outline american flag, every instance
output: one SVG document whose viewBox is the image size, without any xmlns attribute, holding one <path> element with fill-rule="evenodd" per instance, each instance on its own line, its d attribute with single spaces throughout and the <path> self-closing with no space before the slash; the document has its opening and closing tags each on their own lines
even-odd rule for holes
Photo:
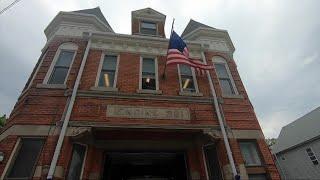
<svg viewBox="0 0 320 180">
<path fill-rule="evenodd" d="M 199 73 L 204 74 L 204 70 L 209 70 L 213 69 L 213 66 L 207 65 L 202 63 L 198 60 L 193 59 L 189 58 L 189 51 L 186 44 L 178 34 L 174 31 L 173 31 L 170 38 L 169 42 L 169 46 L 167 56 L 167 60 L 166 65 L 183 64 L 191 66 L 191 67 L 196 69 Z"/>
</svg>

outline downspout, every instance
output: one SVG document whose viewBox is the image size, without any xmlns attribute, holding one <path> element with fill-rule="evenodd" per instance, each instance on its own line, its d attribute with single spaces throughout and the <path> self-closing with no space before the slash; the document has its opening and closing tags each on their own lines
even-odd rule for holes
<svg viewBox="0 0 320 180">
<path fill-rule="evenodd" d="M 285 180 L 287 179 L 286 176 L 285 172 L 283 170 L 279 161 L 276 152 L 275 154 L 271 154 L 275 157 L 276 161 L 276 167 L 280 167 L 279 168 L 281 172 L 280 175 L 282 174 L 282 175 L 284 179 Z M 277 165 L 278 163 L 278 166 Z"/>
<path fill-rule="evenodd" d="M 215 110 L 217 115 L 220 128 L 222 133 L 225 146 L 226 150 L 227 150 L 227 154 L 234 178 L 238 175 L 231 150 L 227 135 L 225 129 L 219 106 L 216 94 L 213 84 L 211 76 L 208 70 L 206 70 L 207 77 L 209 81 L 210 90 L 214 100 L 214 110 Z M 206 58 L 203 51 L 201 51 L 201 55 L 205 65 L 206 64 L 207 64 Z M 202 45 L 201 45 L 202 47 L 204 46 Z"/>
<path fill-rule="evenodd" d="M 88 37 L 88 41 L 83 58 L 81 64 L 73 89 L 72 93 L 65 117 L 63 121 L 63 124 L 61 130 L 56 147 L 54 153 L 53 158 L 50 165 L 49 171 L 47 177 L 47 179 L 53 179 L 53 177 L 58 159 L 63 143 L 64 137 L 66 133 L 68 125 L 72 111 L 76 96 L 77 92 L 80 82 L 81 78 L 86 62 L 89 51 L 91 44 L 91 39 L 92 33 L 90 32 Z"/>
</svg>

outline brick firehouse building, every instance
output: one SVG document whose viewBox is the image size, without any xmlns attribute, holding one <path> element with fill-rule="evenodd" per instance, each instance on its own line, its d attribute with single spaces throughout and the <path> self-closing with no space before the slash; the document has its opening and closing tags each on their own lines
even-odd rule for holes
<svg viewBox="0 0 320 180">
<path fill-rule="evenodd" d="M 233 56 L 235 50 L 227 31 L 215 28 L 190 20 L 181 36 L 187 43 L 191 57 L 216 67 L 204 75 L 185 65 L 168 66 L 163 78 L 168 42 L 164 30 L 166 16 L 150 8 L 133 11 L 131 19 L 132 35 L 115 33 L 99 8 L 69 12 L 59 12 L 45 30 L 47 41 L 40 57 L 0 136 L 0 174 L 2 179 L 96 179 L 119 180 L 182 180 L 233 179 L 235 172 L 243 179 L 279 179 L 278 173 L 244 86 L 241 81 Z"/>
</svg>

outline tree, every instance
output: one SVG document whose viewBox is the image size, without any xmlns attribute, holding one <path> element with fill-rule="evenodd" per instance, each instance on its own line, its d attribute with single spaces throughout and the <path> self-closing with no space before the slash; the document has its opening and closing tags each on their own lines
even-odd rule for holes
<svg viewBox="0 0 320 180">
<path fill-rule="evenodd" d="M 0 117 L 0 127 L 3 127 L 5 124 L 7 119 L 5 113 L 4 115 Z"/>
<path fill-rule="evenodd" d="M 277 139 L 275 138 L 269 138 L 265 139 L 266 142 L 269 147 L 270 147 L 276 143 Z"/>
</svg>

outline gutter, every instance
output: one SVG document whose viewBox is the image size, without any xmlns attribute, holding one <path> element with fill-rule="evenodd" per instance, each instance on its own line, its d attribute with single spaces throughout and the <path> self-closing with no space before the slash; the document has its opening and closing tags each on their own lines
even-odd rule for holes
<svg viewBox="0 0 320 180">
<path fill-rule="evenodd" d="M 68 105 L 66 114 L 63 120 L 63 123 L 59 137 L 54 153 L 50 166 L 49 171 L 47 177 L 47 179 L 53 179 L 54 174 L 58 159 L 63 143 L 64 137 L 66 133 L 70 118 L 74 104 L 76 96 L 80 82 L 82 75 L 86 62 L 89 51 L 91 44 L 91 38 L 92 34 L 90 31 L 88 37 L 89 38 L 81 64 L 73 89 L 71 97 L 69 103 L 66 105 L 67 107 Z"/>
</svg>

